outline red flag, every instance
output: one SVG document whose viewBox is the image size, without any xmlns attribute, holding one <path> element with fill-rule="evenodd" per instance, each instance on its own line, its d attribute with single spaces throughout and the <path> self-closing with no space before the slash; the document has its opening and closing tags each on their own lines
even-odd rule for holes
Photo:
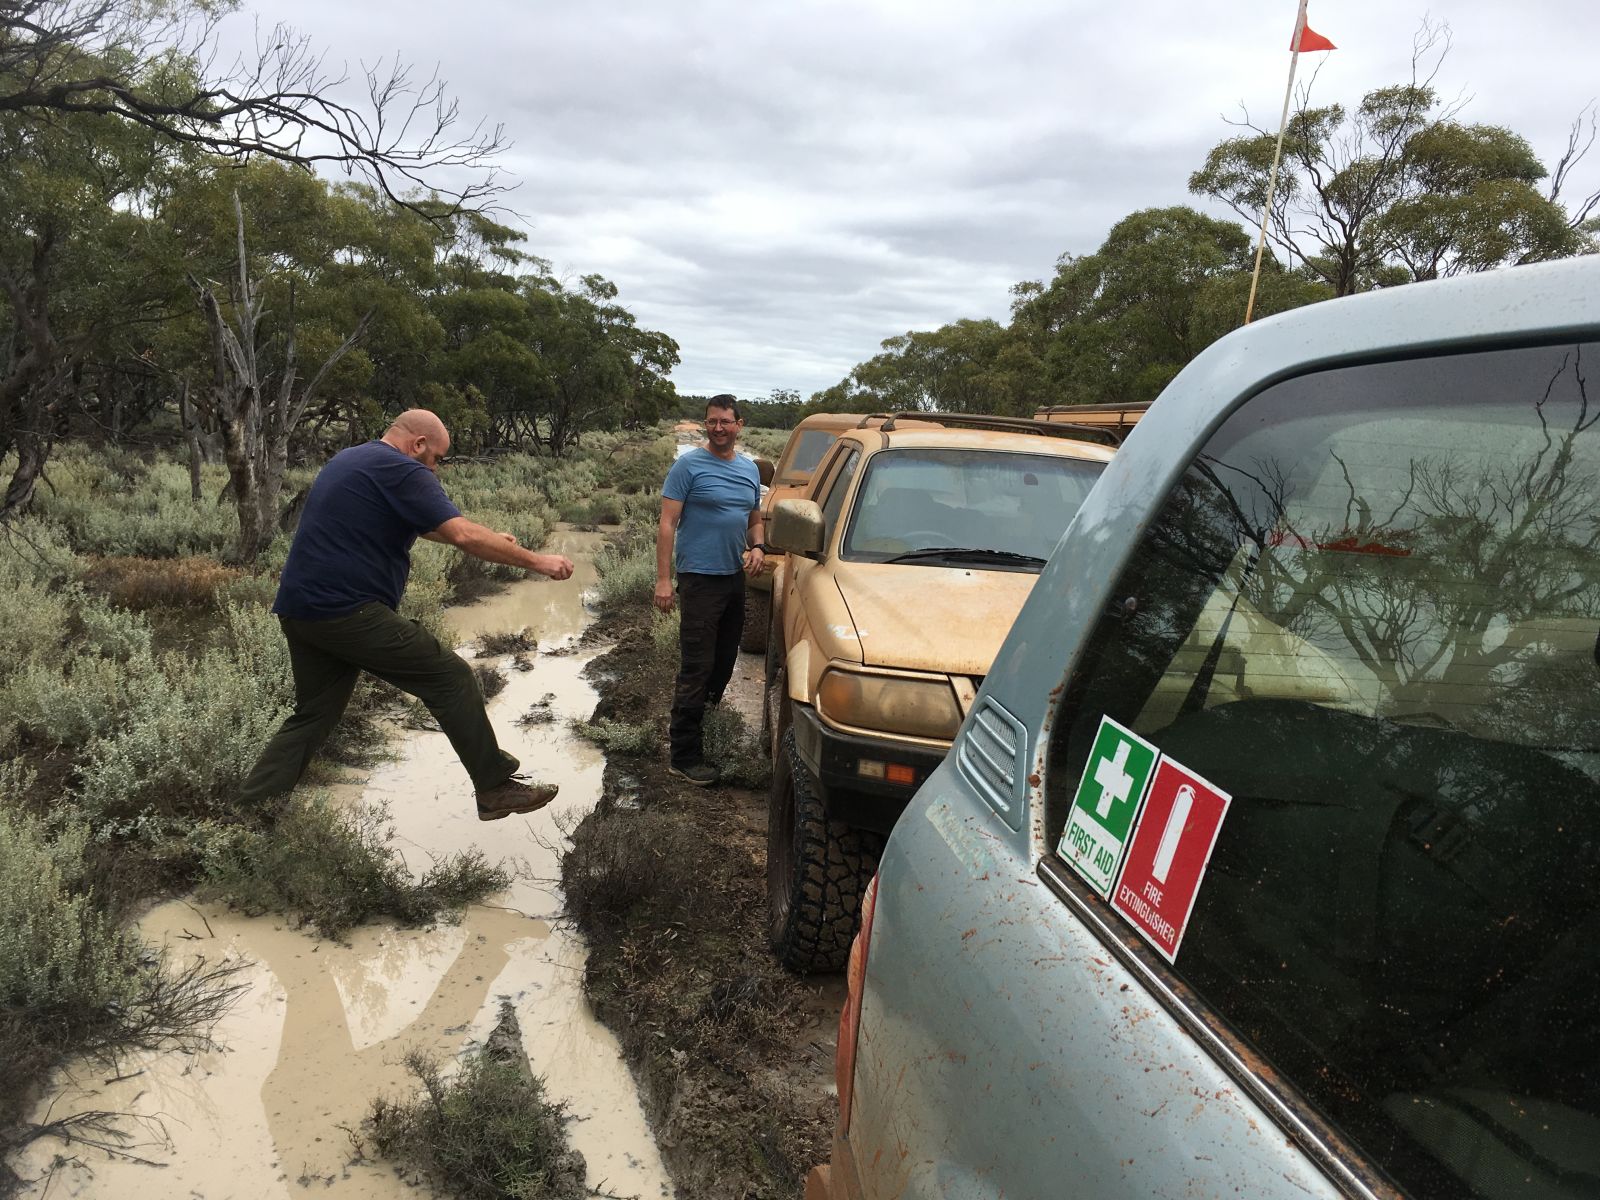
<svg viewBox="0 0 1600 1200">
<path fill-rule="evenodd" d="M 1332 50 L 1336 48 L 1335 44 L 1324 36 L 1315 32 L 1310 28 L 1308 23 L 1302 23 L 1299 30 L 1298 48 L 1294 45 L 1295 39 L 1291 39 L 1291 51 L 1307 52 Z"/>
</svg>

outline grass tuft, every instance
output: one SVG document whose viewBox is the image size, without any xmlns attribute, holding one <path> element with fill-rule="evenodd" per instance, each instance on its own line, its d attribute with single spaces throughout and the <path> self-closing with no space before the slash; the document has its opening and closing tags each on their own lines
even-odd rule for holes
<svg viewBox="0 0 1600 1200">
<path fill-rule="evenodd" d="M 573 729 L 581 736 L 604 749 L 609 754 L 640 757 L 649 757 L 658 752 L 662 744 L 662 738 L 655 724 L 649 721 L 633 723 L 605 718 L 598 718 L 587 722 L 574 722 Z"/>
<path fill-rule="evenodd" d="M 486 633 L 480 636 L 477 643 L 477 654 L 484 657 L 531 653 L 537 650 L 537 640 L 525 629 L 501 633 Z"/>
</svg>

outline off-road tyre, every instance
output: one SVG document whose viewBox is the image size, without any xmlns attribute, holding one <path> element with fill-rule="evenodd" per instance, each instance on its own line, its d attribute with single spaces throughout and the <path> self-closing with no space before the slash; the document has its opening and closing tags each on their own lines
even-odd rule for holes
<svg viewBox="0 0 1600 1200">
<path fill-rule="evenodd" d="M 747 588 L 744 599 L 744 613 L 740 644 L 740 650 L 749 653 L 764 653 L 767 647 L 772 603 L 771 592 Z"/>
<path fill-rule="evenodd" d="M 799 973 L 840 971 L 845 967 L 853 938 L 859 929 L 862 897 L 877 868 L 883 845 L 882 836 L 828 819 L 797 749 L 792 727 L 785 730 L 774 766 L 769 800 L 767 870 L 769 943 L 782 966 Z"/>
<path fill-rule="evenodd" d="M 766 685 L 763 697 L 762 722 L 762 743 L 772 763 L 777 764 L 781 751 L 781 735 L 788 722 L 791 703 L 787 695 L 787 683 L 786 670 L 780 666 Z"/>
</svg>

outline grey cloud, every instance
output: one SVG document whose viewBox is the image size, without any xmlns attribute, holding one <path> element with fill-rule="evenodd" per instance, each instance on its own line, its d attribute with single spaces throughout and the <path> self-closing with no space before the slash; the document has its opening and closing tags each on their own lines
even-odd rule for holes
<svg viewBox="0 0 1600 1200">
<path fill-rule="evenodd" d="M 464 112 L 503 121 L 515 145 L 503 164 L 522 182 L 507 204 L 528 225 L 528 248 L 570 274 L 604 273 L 644 323 L 681 343 L 680 389 L 761 395 L 778 386 L 809 392 L 837 381 L 889 336 L 967 316 L 1005 318 L 1015 281 L 1049 276 L 1061 252 L 1092 252 L 1117 220 L 1138 208 L 1191 203 L 1184 184 L 1244 102 L 1258 124 L 1274 124 L 1282 98 L 1293 5 L 1284 0 L 1145 0 L 1117 5 L 1081 0 L 800 0 L 779 6 L 715 0 L 611 0 L 603 6 L 473 0 L 444 11 L 422 0 L 276 0 L 271 16 L 305 29 L 334 61 L 370 59 L 385 50 L 422 65 L 438 62 Z M 1592 24 L 1586 3 L 1563 0 L 1508 11 L 1490 0 L 1428 0 L 1435 18 L 1453 23 L 1457 45 L 1441 74 L 1442 90 L 1474 93 L 1466 119 L 1505 124 L 1527 135 L 1548 162 L 1564 146 L 1566 123 L 1594 94 L 1588 48 L 1572 33 Z M 1407 77 L 1412 33 L 1423 13 L 1312 0 L 1312 23 L 1341 49 L 1304 65 L 1317 97 L 1353 104 L 1366 89 Z M 1574 182 L 1594 187 L 1600 163 Z"/>
</svg>

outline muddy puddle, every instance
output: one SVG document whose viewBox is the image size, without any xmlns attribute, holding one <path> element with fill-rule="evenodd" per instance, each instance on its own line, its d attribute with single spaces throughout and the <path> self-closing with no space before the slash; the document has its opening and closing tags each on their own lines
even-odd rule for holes
<svg viewBox="0 0 1600 1200">
<path fill-rule="evenodd" d="M 588 717 L 596 697 L 580 673 L 593 654 L 578 652 L 575 641 L 588 619 L 582 604 L 601 534 L 555 533 L 549 549 L 574 557 L 578 570 L 570 581 L 529 580 L 449 616 L 458 642 L 526 627 L 540 645 L 526 673 L 500 658 L 509 684 L 488 706 L 502 744 L 521 757 L 526 772 L 561 784 L 560 798 L 542 813 L 483 824 L 476 819 L 470 784 L 441 733 L 409 731 L 392 746 L 396 756 L 346 793 L 386 804 L 400 850 L 419 875 L 434 856 L 478 846 L 492 859 L 522 859 L 522 877 L 506 892 L 468 911 L 461 924 L 427 930 L 357 929 L 346 945 L 322 941 L 271 918 L 250 918 L 181 901 L 156 907 L 139 925 L 144 937 L 180 956 L 246 960 L 249 991 L 215 1029 L 216 1051 L 131 1056 L 114 1072 L 79 1065 L 62 1077 L 34 1121 L 95 1109 L 133 1114 L 125 1157 L 47 1140 L 35 1144 L 12 1165 L 33 1183 L 23 1195 L 216 1200 L 317 1196 L 379 1200 L 419 1195 L 385 1163 L 362 1160 L 352 1138 L 376 1095 L 407 1096 L 415 1089 L 400 1061 L 411 1048 L 451 1057 L 489 1034 L 501 996 L 515 1005 L 532 1067 L 569 1111 L 571 1140 L 588 1162 L 588 1185 L 612 1194 L 655 1198 L 671 1188 L 614 1037 L 595 1021 L 580 993 L 585 948 L 559 925 L 557 845 L 599 795 L 603 765 L 600 753 L 568 732 L 568 720 Z M 538 723 L 518 724 L 533 709 Z"/>
</svg>

